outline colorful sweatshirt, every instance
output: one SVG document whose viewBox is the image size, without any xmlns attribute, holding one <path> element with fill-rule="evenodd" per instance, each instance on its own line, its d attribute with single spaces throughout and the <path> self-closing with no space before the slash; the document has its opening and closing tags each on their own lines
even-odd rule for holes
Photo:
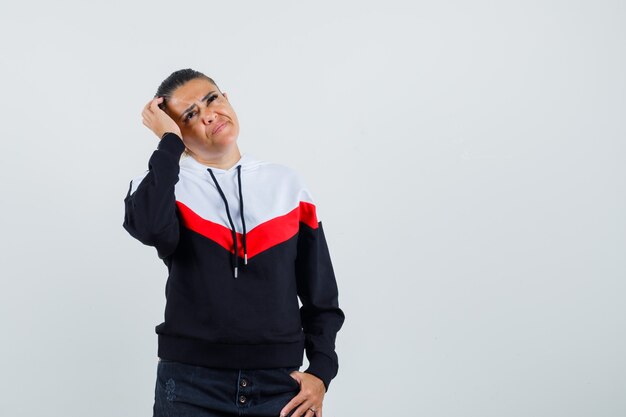
<svg viewBox="0 0 626 417">
<path fill-rule="evenodd" d="M 327 389 L 338 371 L 338 359 L 335 349 L 336 334 L 342 326 L 345 316 L 338 304 L 338 289 L 321 221 L 310 192 L 296 171 L 283 165 L 258 160 L 245 152 L 230 170 L 205 166 L 190 156 L 181 157 L 185 147 L 180 137 L 173 133 L 165 133 L 149 160 L 147 171 L 131 180 L 125 200 L 125 215 L 123 226 L 129 234 L 144 244 L 155 247 L 159 258 L 167 265 L 168 276 L 165 286 L 166 303 L 163 322 L 154 327 L 158 337 L 158 357 L 200 366 L 243 369 L 301 366 L 305 350 L 310 366 L 304 371 L 319 377 Z"/>
</svg>

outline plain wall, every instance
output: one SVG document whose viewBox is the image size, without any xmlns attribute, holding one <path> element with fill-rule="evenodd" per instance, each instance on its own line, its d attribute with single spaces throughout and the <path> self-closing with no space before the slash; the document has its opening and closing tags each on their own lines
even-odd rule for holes
<svg viewBox="0 0 626 417">
<path fill-rule="evenodd" d="M 0 293 L 0 416 L 151 416 L 157 363 L 155 325 L 163 320 L 166 268 L 153 249 L 134 240 L 122 227 L 128 181 L 143 172 L 159 139 L 141 123 L 141 110 L 167 74 L 187 66 L 211 75 L 228 95 L 241 123 L 239 148 L 259 158 L 289 165 L 300 172 L 316 197 L 333 260 L 346 321 L 336 340 L 340 367 L 324 402 L 324 416 L 535 417 L 626 416 L 626 302 L 625 142 L 626 134 L 626 6 L 621 1 L 388 1 L 384 2 L 200 1 L 21 2 L 3 6 L 0 14 L 2 147 L 0 167 L 2 178 L 2 265 Z"/>
</svg>

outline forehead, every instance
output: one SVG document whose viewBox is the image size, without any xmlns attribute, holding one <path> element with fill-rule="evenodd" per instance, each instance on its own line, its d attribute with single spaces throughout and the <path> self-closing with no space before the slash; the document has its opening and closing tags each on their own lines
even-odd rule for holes
<svg viewBox="0 0 626 417">
<path fill-rule="evenodd" d="M 175 114 L 179 115 L 190 106 L 195 103 L 198 104 L 206 94 L 212 91 L 218 91 L 217 87 L 209 81 L 202 78 L 197 78 L 189 81 L 176 89 L 168 100 L 168 105 Z"/>
</svg>

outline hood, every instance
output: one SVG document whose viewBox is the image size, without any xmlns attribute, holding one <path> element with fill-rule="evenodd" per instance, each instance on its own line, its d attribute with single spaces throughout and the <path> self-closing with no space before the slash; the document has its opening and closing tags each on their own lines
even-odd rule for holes
<svg viewBox="0 0 626 417">
<path fill-rule="evenodd" d="M 241 220 L 243 227 L 242 241 L 244 257 L 244 265 L 247 265 L 247 250 L 246 235 L 247 235 L 244 217 L 244 205 L 242 191 L 242 172 L 250 172 L 263 162 L 258 160 L 248 153 L 242 153 L 239 160 L 230 169 L 224 169 L 208 166 L 196 161 L 193 157 L 189 156 L 183 157 L 180 162 L 181 168 L 185 168 L 204 176 L 209 173 L 224 203 L 224 207 L 230 224 L 234 251 L 232 258 L 234 278 L 237 278 L 239 265 L 237 233 L 230 213 L 227 200 L 219 184 L 218 178 L 224 175 L 237 174 L 239 193 L 239 200 Z"/>
</svg>

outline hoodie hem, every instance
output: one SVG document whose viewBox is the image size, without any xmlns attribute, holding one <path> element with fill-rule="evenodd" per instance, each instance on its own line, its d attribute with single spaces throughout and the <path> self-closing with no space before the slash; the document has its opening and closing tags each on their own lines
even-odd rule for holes
<svg viewBox="0 0 626 417">
<path fill-rule="evenodd" d="M 301 366 L 303 362 L 304 347 L 304 340 L 291 343 L 269 344 L 244 344 L 214 343 L 202 340 L 158 334 L 158 356 L 161 358 L 199 366 L 236 369 L 257 369 L 296 366 Z"/>
</svg>

